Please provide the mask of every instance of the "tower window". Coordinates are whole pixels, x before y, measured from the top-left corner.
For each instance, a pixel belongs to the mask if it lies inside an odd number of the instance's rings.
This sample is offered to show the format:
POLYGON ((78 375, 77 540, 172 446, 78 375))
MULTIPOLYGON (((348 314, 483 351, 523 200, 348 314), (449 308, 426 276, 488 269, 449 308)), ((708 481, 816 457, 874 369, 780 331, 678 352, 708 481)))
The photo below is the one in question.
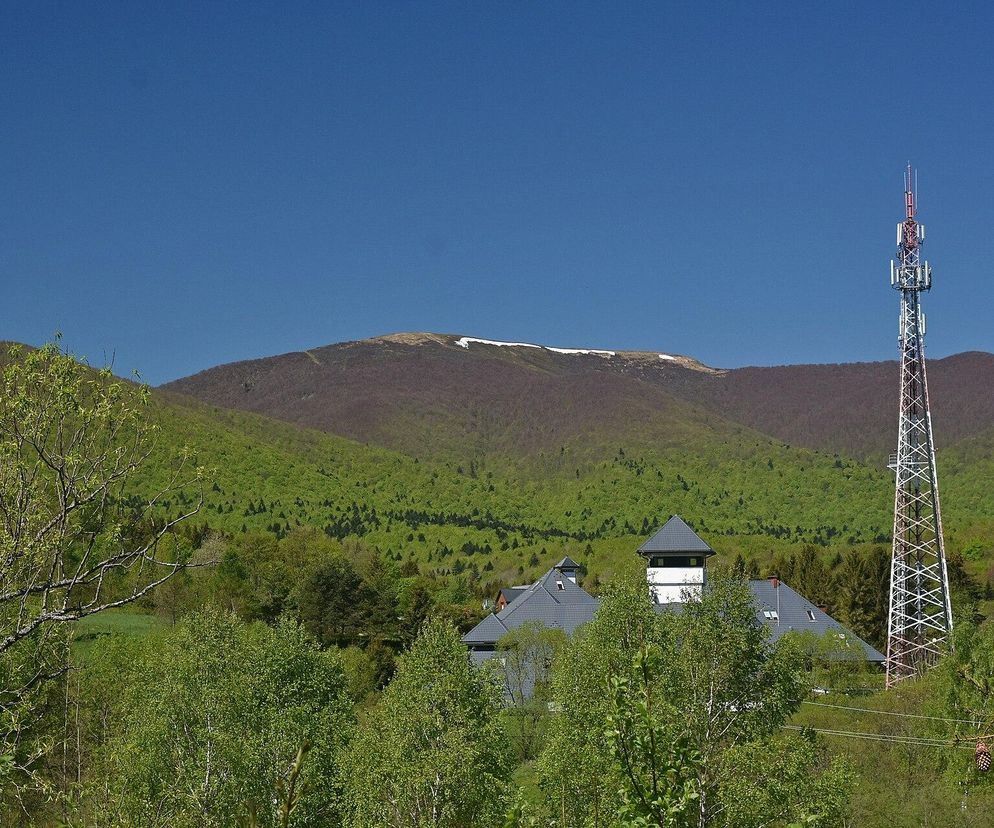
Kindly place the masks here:
POLYGON ((694 557, 675 555, 656 555, 650 557, 648 565, 653 568, 669 567, 680 568, 690 568, 704 566, 701 557, 694 557))

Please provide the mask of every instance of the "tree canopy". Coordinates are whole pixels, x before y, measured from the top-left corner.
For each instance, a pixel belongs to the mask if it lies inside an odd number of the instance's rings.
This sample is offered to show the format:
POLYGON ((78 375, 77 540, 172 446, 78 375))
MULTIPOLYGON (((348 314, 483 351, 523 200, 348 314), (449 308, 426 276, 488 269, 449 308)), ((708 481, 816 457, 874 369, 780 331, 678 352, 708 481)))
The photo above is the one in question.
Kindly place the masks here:
POLYGON ((456 630, 447 623, 432 619, 424 627, 409 651, 398 660, 397 672, 378 703, 362 721, 346 760, 346 825, 357 828, 381 824, 395 828, 481 828, 501 823, 507 803, 508 787, 513 765, 500 718, 501 693, 495 675, 474 668, 456 630))
POLYGON ((578 633, 563 654, 552 692, 558 713, 540 761, 542 785, 554 800, 563 826, 613 825, 614 814, 622 814, 630 825, 756 826, 816 815, 829 825, 839 814, 847 779, 840 769, 825 769, 811 743, 787 737, 781 730, 807 691, 799 649, 788 637, 771 645, 766 628, 757 623, 748 584, 735 578, 714 578, 700 600, 657 613, 651 604, 644 581, 628 581, 607 596, 593 621, 578 633), (781 767, 776 777, 755 773, 757 756, 766 768, 781 767), (788 768, 796 784, 777 788, 788 768), (743 779, 749 779, 749 797, 742 803, 743 779), (748 804, 763 801, 761 810, 748 804))
POLYGON ((350 733, 351 704, 345 693, 342 668, 335 652, 320 652, 299 627, 285 620, 273 628, 259 623, 248 624, 227 613, 211 612, 186 618, 165 636, 95 654, 85 676, 83 719, 99 743, 93 772, 88 781, 87 823, 186 826, 229 826, 240 819, 261 826, 276 825, 285 787, 301 747, 307 751, 300 770, 299 795, 292 826, 325 825, 339 817, 339 754, 350 733))

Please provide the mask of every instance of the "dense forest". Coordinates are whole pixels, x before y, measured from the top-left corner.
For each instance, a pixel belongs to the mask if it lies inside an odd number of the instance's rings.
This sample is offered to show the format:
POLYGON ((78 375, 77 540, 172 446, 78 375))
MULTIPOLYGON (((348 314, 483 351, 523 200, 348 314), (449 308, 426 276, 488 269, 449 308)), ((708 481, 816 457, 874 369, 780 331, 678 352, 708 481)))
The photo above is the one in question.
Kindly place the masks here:
POLYGON ((992 460, 979 449, 948 457, 943 471, 952 492, 950 562, 957 622, 957 649, 926 677, 885 693, 879 673, 839 652, 839 642, 787 635, 772 646, 755 618, 745 578, 775 573, 875 644, 883 643, 889 570, 888 475, 846 457, 793 448, 745 431, 735 440, 701 431, 690 447, 651 452, 618 445, 606 457, 574 463, 566 446, 519 473, 509 466, 410 455, 162 394, 87 369, 53 346, 7 353, 0 404, 0 786, 0 825, 690 826, 988 824, 994 793, 974 762, 975 743, 994 726, 994 633, 985 618, 991 603, 988 490, 980 484, 992 460), (529 626, 500 642, 503 671, 472 667, 459 636, 480 618, 498 587, 530 580, 565 552, 581 563, 584 588, 605 597, 596 618, 571 639, 529 626), (719 552, 709 591, 682 613, 653 613, 633 548, 674 511, 683 514, 719 552))

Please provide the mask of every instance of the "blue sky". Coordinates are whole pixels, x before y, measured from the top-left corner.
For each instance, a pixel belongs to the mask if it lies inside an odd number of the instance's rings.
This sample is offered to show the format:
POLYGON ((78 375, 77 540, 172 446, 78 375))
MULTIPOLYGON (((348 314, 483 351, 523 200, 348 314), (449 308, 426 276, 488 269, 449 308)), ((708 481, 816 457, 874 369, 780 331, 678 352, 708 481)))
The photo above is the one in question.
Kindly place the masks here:
POLYGON ((718 366, 887 359, 896 357, 898 296, 888 287, 895 226, 902 216, 902 173, 908 158, 920 169, 920 217, 926 224, 935 285, 927 300, 930 356, 994 348, 994 287, 988 229, 994 222, 994 63, 987 39, 994 13, 982 4, 784 3, 332 3, 50 4, 7 5, 0 33, 0 286, 0 337, 39 344, 61 330, 71 350, 158 383, 220 363, 403 330, 427 330, 565 346, 647 349, 686 353, 718 366))

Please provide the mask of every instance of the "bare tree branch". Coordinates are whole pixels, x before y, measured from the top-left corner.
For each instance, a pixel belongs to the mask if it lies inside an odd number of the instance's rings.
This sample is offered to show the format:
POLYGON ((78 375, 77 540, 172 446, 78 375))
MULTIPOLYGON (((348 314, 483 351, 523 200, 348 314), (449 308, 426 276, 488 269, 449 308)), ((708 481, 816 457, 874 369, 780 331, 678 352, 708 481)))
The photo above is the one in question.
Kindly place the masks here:
POLYGON ((34 351, 11 348, 0 381, 0 657, 30 636, 41 635, 46 628, 134 602, 189 565, 172 543, 164 552, 163 540, 181 523, 197 513, 203 501, 203 469, 194 468, 186 455, 180 457, 160 491, 135 503, 134 478, 156 452, 158 428, 149 420, 149 389, 119 380, 107 370, 93 371, 53 344, 34 351), (199 498, 176 516, 158 520, 163 501, 173 493, 183 492, 182 503, 187 504, 186 488, 200 489, 199 498))

